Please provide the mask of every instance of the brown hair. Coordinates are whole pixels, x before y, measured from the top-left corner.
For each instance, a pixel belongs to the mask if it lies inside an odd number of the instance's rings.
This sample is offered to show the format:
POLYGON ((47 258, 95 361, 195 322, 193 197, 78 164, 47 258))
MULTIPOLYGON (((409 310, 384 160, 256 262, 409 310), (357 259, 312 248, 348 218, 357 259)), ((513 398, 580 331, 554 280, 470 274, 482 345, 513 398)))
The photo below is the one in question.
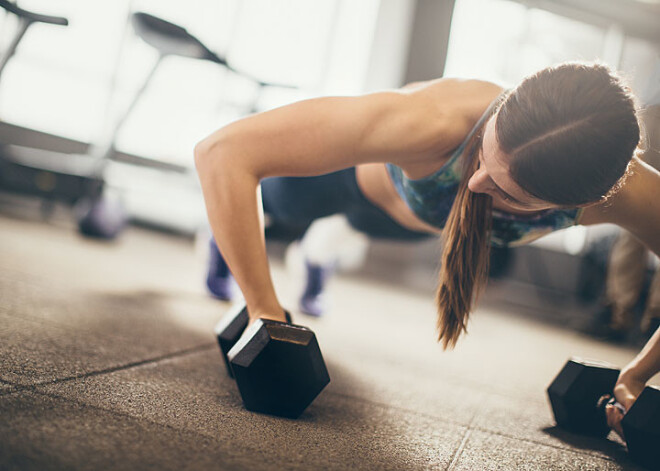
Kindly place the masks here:
MULTIPOLYGON (((437 326, 439 331, 439 339, 443 344, 443 348, 454 347, 460 335, 467 330, 468 315, 481 290, 484 286, 487 277, 489 257, 489 246, 492 200, 490 196, 471 192, 468 188, 469 177, 477 170, 479 163, 477 156, 483 137, 483 130, 490 116, 486 116, 467 143, 462 156, 463 162, 462 177, 454 202, 443 231, 444 242, 441 259, 439 282, 436 294, 436 304, 438 308, 437 326)), ((490 114, 494 113, 498 107, 494 107, 490 114)))
MULTIPOLYGON (((571 207, 603 200, 620 186, 639 141, 640 133, 634 98, 629 88, 606 66, 570 63, 545 69, 525 79, 516 89, 502 96, 492 112, 497 113, 495 124, 496 138, 503 153, 509 157, 509 169, 512 179, 527 193, 550 203, 571 207)), ((436 300, 438 311, 439 340, 444 348, 453 347, 462 333, 467 331, 468 316, 487 280, 491 213, 491 197, 473 193, 467 188, 468 180, 478 167, 478 160, 475 156, 483 136, 483 128, 473 136, 465 149, 463 177, 444 230, 444 241, 436 300)))

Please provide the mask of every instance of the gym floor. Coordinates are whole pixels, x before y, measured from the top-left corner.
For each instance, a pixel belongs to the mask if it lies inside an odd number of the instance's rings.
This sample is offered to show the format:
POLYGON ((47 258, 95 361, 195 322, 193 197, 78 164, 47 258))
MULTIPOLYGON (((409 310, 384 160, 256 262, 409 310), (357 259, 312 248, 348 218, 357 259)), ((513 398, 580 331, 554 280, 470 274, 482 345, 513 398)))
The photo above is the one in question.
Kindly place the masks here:
MULTIPOLYGON (((435 341, 433 294, 396 287, 388 282, 340 275, 331 284, 332 311, 321 320, 296 315, 294 320, 316 331, 332 381, 298 421, 245 412, 234 384, 225 374, 212 329, 229 305, 209 298, 203 288, 204 257, 189 239, 131 227, 118 243, 109 244, 82 239, 68 224, 44 222, 5 212, 0 220, 0 469, 215 469, 260 470, 289 469, 611 470, 636 469, 613 433, 607 441, 574 436, 555 428, 544 390, 570 355, 601 359, 622 365, 635 355, 635 350, 589 340, 559 327, 546 325, 520 313, 483 303, 474 315, 469 336, 452 352, 444 353, 435 341)), ((286 302, 294 299, 296 284, 276 260, 272 261, 275 281, 286 302)))

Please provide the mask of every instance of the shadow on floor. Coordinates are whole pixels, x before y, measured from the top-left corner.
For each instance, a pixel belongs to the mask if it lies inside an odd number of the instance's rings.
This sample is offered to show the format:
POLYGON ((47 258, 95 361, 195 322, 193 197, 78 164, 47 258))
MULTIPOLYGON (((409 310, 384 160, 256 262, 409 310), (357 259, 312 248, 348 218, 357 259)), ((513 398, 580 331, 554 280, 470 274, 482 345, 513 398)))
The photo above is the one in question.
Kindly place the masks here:
MULTIPOLYGON (((582 450, 586 452, 592 451, 600 453, 607 456, 616 462, 622 465, 630 466, 631 462, 625 446, 620 442, 605 438, 601 439, 572 433, 561 428, 557 425, 545 428, 541 431, 559 440, 574 449, 582 450)), ((615 433, 611 432, 610 436, 615 433)))

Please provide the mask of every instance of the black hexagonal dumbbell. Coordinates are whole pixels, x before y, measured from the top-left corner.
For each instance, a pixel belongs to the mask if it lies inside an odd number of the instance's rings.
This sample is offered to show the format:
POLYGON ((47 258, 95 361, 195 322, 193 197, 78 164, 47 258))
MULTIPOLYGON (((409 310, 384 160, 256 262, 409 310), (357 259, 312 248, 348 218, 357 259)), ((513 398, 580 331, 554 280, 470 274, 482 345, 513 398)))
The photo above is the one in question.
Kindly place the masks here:
POLYGON ((660 388, 647 386, 627 412, 621 422, 629 453, 633 460, 650 469, 660 469, 660 388))
POLYGON ((557 425, 565 429, 573 432, 595 436, 604 437, 609 434, 610 430, 602 410, 597 407, 600 398, 607 394, 611 394, 620 372, 617 367, 603 362, 587 361, 573 358, 568 361, 547 389, 547 393, 552 407, 557 425))
POLYGON ((262 319, 257 320, 246 330, 249 319, 246 306, 237 306, 222 319, 216 328, 216 333, 229 376, 235 377, 244 405, 248 410, 291 418, 297 418, 330 381, 328 373, 314 332, 305 327, 291 324, 291 316, 287 313, 287 323, 262 319))
MULTIPOLYGON (((617 367, 603 362, 570 359, 547 389, 548 395, 557 424, 561 427, 573 432, 603 437, 610 433, 605 414, 605 406, 608 402, 600 400, 604 396, 611 395, 620 371, 617 367)), ((630 456, 635 461, 651 469, 657 469, 660 459, 660 394, 660 390, 652 387, 647 387, 627 413, 621 405, 613 401, 610 402, 623 410, 625 414, 622 425, 630 456)))

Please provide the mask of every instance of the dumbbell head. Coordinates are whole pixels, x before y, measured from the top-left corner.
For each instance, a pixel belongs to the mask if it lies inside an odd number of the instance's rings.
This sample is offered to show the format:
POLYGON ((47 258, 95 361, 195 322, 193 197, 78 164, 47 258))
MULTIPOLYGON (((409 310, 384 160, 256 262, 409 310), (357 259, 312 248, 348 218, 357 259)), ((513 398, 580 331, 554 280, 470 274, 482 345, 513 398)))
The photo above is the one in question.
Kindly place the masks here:
POLYGON ((562 427, 573 432, 605 437, 610 430, 607 424, 603 408, 597 407, 599 398, 606 394, 611 394, 619 374, 619 369, 604 362, 586 361, 578 359, 571 359, 566 364, 547 389, 548 395, 557 424, 562 427))
POLYGON ((270 320, 259 319, 249 327, 243 336, 228 353, 228 358, 246 409, 253 411, 291 418, 297 418, 330 381, 315 334, 308 328, 270 320))
POLYGON ((218 343, 220 347, 224 362, 229 376, 233 377, 231 366, 227 357, 228 353, 238 340, 247 326, 249 321, 248 311, 245 305, 238 304, 225 314, 215 327, 215 332, 218 343))
POLYGON ((622 421, 622 426, 628 449, 631 458, 640 464, 650 469, 656 469, 660 464, 660 389, 653 387, 646 387, 625 415, 622 421))
MULTIPOLYGON (((242 302, 233 306, 222 318, 215 327, 215 334, 221 351, 228 375, 233 378, 233 373, 227 355, 228 353, 238 340, 246 328, 249 322, 249 317, 246 305, 242 302)), ((291 324, 292 320, 290 314, 285 311, 287 323, 291 324)))

